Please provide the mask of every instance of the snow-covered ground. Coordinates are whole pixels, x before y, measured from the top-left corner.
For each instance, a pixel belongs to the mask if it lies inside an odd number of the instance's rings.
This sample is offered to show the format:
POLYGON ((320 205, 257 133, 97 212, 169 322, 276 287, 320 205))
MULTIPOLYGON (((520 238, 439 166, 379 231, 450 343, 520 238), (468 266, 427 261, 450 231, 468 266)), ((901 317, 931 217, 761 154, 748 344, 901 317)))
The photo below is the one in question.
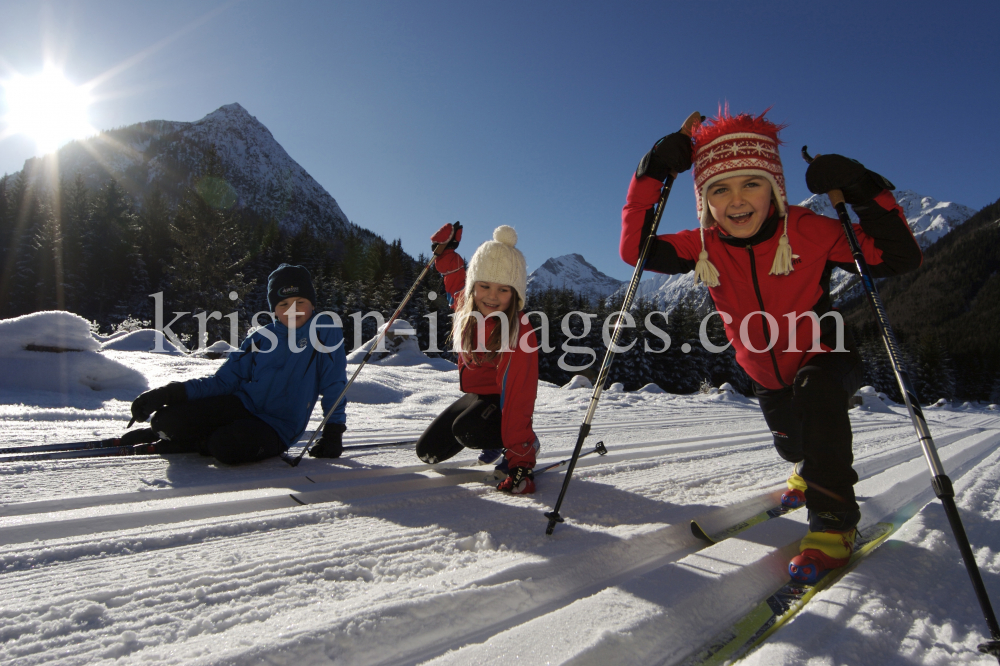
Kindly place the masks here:
MULTIPOLYGON (((711 548, 693 539, 689 520, 723 524, 752 514, 778 492, 791 467, 777 456, 756 404, 725 391, 704 395, 609 391, 601 399, 588 445, 604 440, 610 453, 581 459, 561 512, 567 521, 546 537, 544 512, 552 509, 563 480, 561 471, 542 474, 535 496, 503 496, 481 481, 486 473, 470 450, 435 468, 419 463, 410 445, 351 450, 338 460, 305 459, 294 469, 278 459, 230 468, 196 455, 17 462, 0 462, 0 664, 318 664, 678 664, 783 582, 785 562, 806 529, 801 511, 756 526, 711 548)), ((895 536, 744 661, 749 664, 943 664, 995 662, 975 651, 986 629, 905 412, 870 393, 852 414, 864 522, 896 521, 895 536)), ((9 446, 104 438, 123 433, 131 398, 143 388, 212 373, 223 361, 142 351, 143 345, 86 346, 75 352, 26 351, 21 344, 36 337, 24 325, 0 352, 0 443, 9 446), (67 385, 90 378, 85 390, 67 385)), ((925 409, 991 597, 1000 600, 1000 413, 984 405, 925 409)), ((412 440, 459 392, 455 366, 402 350, 363 369, 348 407, 348 444, 412 440)), ((541 463, 569 458, 591 391, 542 385, 534 421, 542 442, 541 463)), ((87 335, 78 329, 35 346, 58 347, 87 335)))

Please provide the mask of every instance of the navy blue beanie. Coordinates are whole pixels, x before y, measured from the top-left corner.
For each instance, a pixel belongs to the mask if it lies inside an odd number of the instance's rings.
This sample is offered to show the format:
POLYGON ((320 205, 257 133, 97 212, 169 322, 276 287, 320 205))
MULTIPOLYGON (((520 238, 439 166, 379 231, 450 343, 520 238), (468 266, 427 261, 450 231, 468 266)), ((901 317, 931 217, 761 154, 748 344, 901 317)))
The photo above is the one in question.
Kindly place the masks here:
POLYGON ((300 297, 307 299, 315 308, 316 304, 316 294, 309 271, 304 266, 295 266, 283 263, 269 275, 267 291, 268 306, 274 311, 278 303, 285 299, 300 297))

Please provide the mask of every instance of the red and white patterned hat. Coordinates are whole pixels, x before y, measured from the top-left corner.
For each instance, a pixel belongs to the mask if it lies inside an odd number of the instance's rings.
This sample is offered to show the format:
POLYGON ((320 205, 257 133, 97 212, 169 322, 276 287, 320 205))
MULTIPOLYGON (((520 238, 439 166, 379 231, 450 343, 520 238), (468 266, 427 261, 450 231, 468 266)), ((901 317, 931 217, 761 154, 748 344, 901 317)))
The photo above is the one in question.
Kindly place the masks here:
POLYGON ((780 142, 778 134, 785 126, 776 124, 764 118, 767 111, 756 117, 749 114, 730 115, 729 109, 720 109, 718 118, 711 118, 693 131, 694 151, 693 171, 698 214, 701 226, 707 229, 715 225, 705 199, 708 186, 720 180, 735 176, 757 175, 766 178, 771 184, 779 214, 785 216, 787 209, 787 200, 784 176, 778 149, 780 142))
POLYGON ((787 275, 794 270, 794 255, 788 239, 788 208, 784 177, 778 149, 780 142, 778 134, 785 126, 776 124, 764 118, 767 111, 756 117, 749 114, 730 115, 728 108, 720 109, 718 116, 697 127, 692 134, 694 145, 693 171, 697 206, 701 230, 701 251, 695 267, 696 284, 702 282, 710 287, 718 287, 720 283, 719 272, 709 259, 704 237, 705 231, 716 224, 706 202, 707 189, 717 181, 736 176, 762 176, 770 182, 778 213, 784 218, 784 225, 769 275, 787 275))

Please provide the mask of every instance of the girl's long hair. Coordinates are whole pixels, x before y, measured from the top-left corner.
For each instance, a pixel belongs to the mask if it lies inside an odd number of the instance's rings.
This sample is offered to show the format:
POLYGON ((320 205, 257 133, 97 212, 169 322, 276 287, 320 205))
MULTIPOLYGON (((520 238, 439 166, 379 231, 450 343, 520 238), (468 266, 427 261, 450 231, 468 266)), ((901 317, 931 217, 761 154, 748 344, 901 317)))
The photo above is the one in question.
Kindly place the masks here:
POLYGON ((470 282, 463 291, 461 301, 453 319, 451 336, 455 343, 455 349, 471 365, 480 365, 484 362, 494 360, 501 352, 516 349, 519 332, 519 320, 517 306, 519 299, 516 289, 511 287, 512 298, 506 309, 484 317, 503 318, 494 328, 482 347, 479 343, 480 337, 473 294, 476 282, 470 282), (505 319, 508 332, 507 340, 502 340, 502 336, 505 319))

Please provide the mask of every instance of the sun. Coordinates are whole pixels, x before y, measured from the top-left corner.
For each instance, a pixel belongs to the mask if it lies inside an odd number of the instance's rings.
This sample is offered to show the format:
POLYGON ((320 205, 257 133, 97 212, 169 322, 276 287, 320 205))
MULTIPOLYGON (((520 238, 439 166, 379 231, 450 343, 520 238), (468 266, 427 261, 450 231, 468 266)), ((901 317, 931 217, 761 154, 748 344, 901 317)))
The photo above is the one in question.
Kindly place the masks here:
POLYGON ((68 81, 60 70, 47 66, 41 73, 28 77, 17 74, 0 83, 3 89, 6 111, 2 119, 6 126, 2 136, 20 134, 32 140, 41 154, 53 152, 68 141, 83 138, 96 132, 88 120, 87 110, 91 101, 89 91, 68 81))

